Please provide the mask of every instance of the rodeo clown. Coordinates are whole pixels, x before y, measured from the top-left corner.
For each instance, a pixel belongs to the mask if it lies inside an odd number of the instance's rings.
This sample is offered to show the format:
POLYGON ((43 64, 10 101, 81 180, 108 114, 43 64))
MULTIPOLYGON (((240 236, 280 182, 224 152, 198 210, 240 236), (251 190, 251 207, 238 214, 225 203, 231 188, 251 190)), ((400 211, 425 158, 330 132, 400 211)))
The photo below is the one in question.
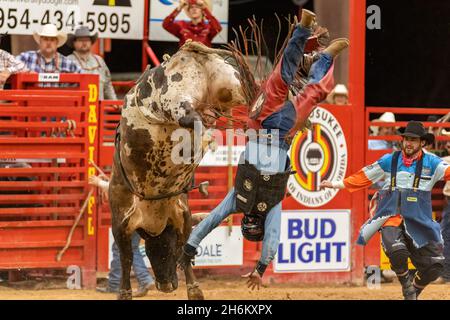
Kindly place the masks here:
POLYGON ((421 122, 410 121, 402 134, 401 150, 385 155, 373 164, 348 177, 341 182, 322 181, 321 187, 342 189, 346 189, 352 192, 368 187, 385 177, 385 183, 379 193, 378 204, 374 217, 370 219, 362 226, 357 244, 363 245, 381 228, 382 247, 390 260, 392 269, 396 274, 402 286, 402 290, 405 300, 416 300, 418 296, 427 285, 438 278, 443 270, 444 258, 442 254, 442 240, 439 224, 432 219, 431 191, 435 183, 440 180, 450 180, 450 168, 448 164, 433 154, 427 152, 422 149, 427 143, 433 143, 435 137, 426 131, 421 122), (412 280, 408 269, 408 257, 418 270, 412 280))
POLYGON ((254 270, 244 275, 247 280, 248 287, 252 289, 259 288, 262 282, 262 277, 269 263, 273 260, 279 246, 281 214, 281 202, 284 197, 288 179, 291 173, 288 155, 289 139, 296 131, 305 127, 309 115, 317 104, 324 100, 333 87, 333 62, 335 57, 350 44, 347 39, 337 39, 321 52, 309 66, 304 87, 300 90, 293 85, 296 75, 303 65, 305 45, 315 26, 315 14, 303 9, 301 21, 297 25, 284 51, 280 61, 276 66, 257 94, 249 114, 248 127, 257 132, 266 131, 270 134, 259 134, 255 139, 249 138, 239 163, 235 181, 235 186, 218 206, 193 230, 178 261, 179 266, 183 268, 194 259, 197 248, 202 240, 227 217, 233 213, 240 212, 244 213, 241 228, 244 238, 250 241, 263 241, 261 256, 254 270), (270 146, 271 159, 268 163, 264 161, 263 150, 267 151, 270 146))

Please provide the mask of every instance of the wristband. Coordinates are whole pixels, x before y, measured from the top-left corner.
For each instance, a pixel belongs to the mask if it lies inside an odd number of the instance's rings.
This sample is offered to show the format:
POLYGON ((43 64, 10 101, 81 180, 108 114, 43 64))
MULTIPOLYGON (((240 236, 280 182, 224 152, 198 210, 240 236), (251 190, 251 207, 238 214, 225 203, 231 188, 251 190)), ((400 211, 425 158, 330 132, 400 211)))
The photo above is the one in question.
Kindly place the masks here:
POLYGON ((255 271, 259 273, 258 274, 262 277, 267 267, 267 265, 263 264, 260 262, 258 262, 256 266, 255 271))
POLYGON ((344 181, 341 181, 337 182, 332 182, 332 184, 333 188, 342 189, 346 188, 345 187, 344 183, 342 182, 344 181))

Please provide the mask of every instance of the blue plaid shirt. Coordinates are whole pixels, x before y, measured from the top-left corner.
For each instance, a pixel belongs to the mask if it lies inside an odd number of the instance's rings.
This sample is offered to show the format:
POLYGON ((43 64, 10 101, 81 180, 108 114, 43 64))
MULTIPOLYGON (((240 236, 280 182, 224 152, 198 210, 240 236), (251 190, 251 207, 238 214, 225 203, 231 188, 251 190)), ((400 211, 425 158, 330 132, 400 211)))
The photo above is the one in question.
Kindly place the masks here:
POLYGON ((17 58, 24 63, 30 71, 40 73, 81 73, 81 68, 75 63, 71 60, 59 53, 55 53, 58 55, 49 62, 46 62, 44 58, 39 51, 28 51, 20 54, 17 58))
MULTIPOLYGON (((39 51, 28 51, 20 54, 17 58, 18 60, 22 61, 31 72, 44 73, 82 73, 82 69, 74 62, 61 54, 57 52, 55 57, 50 62, 46 62, 45 58, 41 55, 39 51)), ((69 87, 72 86, 68 84, 56 83, 41 83, 38 87, 69 87)))

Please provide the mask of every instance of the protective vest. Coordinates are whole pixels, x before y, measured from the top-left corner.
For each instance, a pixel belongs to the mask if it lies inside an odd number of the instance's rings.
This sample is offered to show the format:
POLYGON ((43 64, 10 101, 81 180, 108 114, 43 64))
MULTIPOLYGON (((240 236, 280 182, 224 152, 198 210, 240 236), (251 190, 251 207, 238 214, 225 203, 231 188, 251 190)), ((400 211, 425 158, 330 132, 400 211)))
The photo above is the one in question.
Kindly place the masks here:
POLYGON ((378 207, 373 218, 369 219, 361 228, 357 244, 363 245, 367 244, 368 240, 380 229, 388 218, 398 213, 403 217, 403 221, 407 235, 412 239, 415 246, 420 248, 431 242, 443 242, 439 224, 432 219, 431 191, 419 190, 419 184, 422 172, 423 160, 422 156, 416 166, 416 170, 412 189, 399 189, 396 185, 396 179, 400 150, 393 154, 391 165, 391 170, 390 189, 379 191, 378 207))

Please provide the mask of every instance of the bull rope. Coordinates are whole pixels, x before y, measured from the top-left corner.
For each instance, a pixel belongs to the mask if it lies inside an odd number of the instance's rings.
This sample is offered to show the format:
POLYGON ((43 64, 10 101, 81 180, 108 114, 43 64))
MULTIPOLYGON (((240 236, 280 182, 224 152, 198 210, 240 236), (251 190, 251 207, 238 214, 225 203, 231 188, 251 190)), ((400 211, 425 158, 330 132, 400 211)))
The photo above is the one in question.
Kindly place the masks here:
POLYGON ((133 201, 132 205, 127 211, 124 215, 124 217, 121 222, 122 224, 136 212, 137 206, 137 201, 140 199, 135 195, 133 195, 133 201))
MULTIPOLYGON (((74 231, 80 220, 86 208, 90 198, 94 192, 94 188, 91 188, 86 198, 72 227, 67 238, 66 243, 63 249, 59 251, 56 257, 56 261, 61 261, 63 255, 70 245, 74 231)), ((100 174, 100 175, 106 177, 104 178, 108 178, 101 168, 91 159, 89 159, 89 163, 96 168, 100 174)), ((76 123, 75 126, 76 128, 76 123)))
POLYGON ((86 198, 72 227, 67 238, 66 243, 66 244, 62 250, 58 253, 56 257, 56 261, 61 261, 62 256, 69 247, 72 239, 73 234, 84 212, 87 207, 89 200, 92 195, 94 191, 94 188, 91 188, 86 198))
MULTIPOLYGON (((137 208, 137 203, 138 197, 135 195, 133 195, 133 203, 132 205, 125 214, 123 219, 122 222, 123 223, 124 223, 126 219, 127 219, 133 215, 137 208)), ((100 173, 100 175, 106 177, 104 178, 108 178, 104 172, 96 165, 94 161, 90 159, 89 161, 100 173)))

